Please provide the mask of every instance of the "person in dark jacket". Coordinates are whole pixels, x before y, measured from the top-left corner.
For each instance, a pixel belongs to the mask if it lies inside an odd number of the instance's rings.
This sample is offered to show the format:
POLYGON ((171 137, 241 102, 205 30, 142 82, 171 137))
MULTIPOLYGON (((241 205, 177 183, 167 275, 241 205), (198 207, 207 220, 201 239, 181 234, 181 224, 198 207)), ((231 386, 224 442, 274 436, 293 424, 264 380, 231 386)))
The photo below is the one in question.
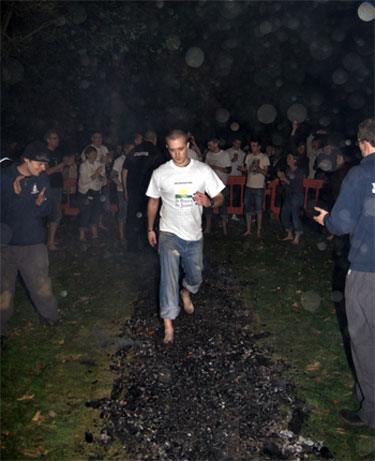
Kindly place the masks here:
MULTIPOLYGON (((144 141, 133 149, 126 158, 123 167, 122 176, 125 198, 128 202, 127 219, 127 235, 128 251, 136 252, 139 248, 139 238, 147 234, 145 232, 147 224, 146 220, 147 198, 145 194, 153 171, 166 161, 157 146, 157 134, 153 131, 147 131, 144 136, 144 141)), ((146 241, 142 243, 145 245, 146 241)))
POLYGON ((52 211, 52 195, 49 180, 45 170, 49 161, 48 151, 43 143, 37 141, 28 145, 24 151, 21 165, 14 164, 1 170, 1 286, 0 293, 1 305, 0 314, 2 339, 7 335, 7 324, 12 314, 16 279, 19 271, 34 304, 42 319, 51 324, 55 324, 58 320, 57 302, 52 292, 51 281, 48 274, 48 254, 45 242, 45 230, 42 219, 52 211))
POLYGON ((345 293, 347 318, 353 359, 357 376, 356 389, 357 396, 360 402, 359 411, 341 410, 341 418, 347 423, 356 426, 368 425, 375 428, 374 400, 375 396, 375 246, 375 119, 368 119, 359 124, 358 135, 358 142, 363 158, 358 166, 353 167, 347 174, 343 181, 339 195, 331 211, 315 207, 319 215, 313 218, 321 225, 325 225, 330 233, 337 235, 350 234, 351 248, 349 254, 350 267, 346 279, 345 293))

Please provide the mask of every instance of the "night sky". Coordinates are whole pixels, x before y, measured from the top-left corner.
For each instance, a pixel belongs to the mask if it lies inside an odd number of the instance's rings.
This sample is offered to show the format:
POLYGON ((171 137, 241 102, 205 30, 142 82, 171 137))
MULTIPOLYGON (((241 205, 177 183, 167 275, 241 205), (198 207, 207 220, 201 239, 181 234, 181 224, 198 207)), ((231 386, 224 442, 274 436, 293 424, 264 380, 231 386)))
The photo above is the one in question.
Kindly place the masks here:
POLYGON ((290 121, 296 119, 307 127, 320 128, 353 136, 360 121, 374 115, 374 3, 351 1, 166 1, 8 2, 1 2, 2 16, 2 141, 15 137, 25 141, 42 135, 46 129, 52 126, 60 131, 62 137, 76 144, 85 143, 92 129, 103 129, 107 143, 125 141, 133 132, 153 128, 162 133, 176 126, 192 130, 198 139, 203 140, 214 134, 228 138, 236 131, 246 135, 259 134, 280 144, 290 131, 290 121))

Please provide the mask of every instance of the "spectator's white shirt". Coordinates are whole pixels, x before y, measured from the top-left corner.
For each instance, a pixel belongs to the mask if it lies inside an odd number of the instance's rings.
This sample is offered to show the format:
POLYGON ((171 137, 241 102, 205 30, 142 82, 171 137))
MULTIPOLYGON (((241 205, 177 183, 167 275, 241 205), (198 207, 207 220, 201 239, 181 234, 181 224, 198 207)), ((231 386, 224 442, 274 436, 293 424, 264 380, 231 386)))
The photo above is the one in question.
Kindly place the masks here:
MULTIPOLYGON (((121 183, 122 185, 122 170, 125 159, 125 155, 123 154, 117 158, 114 162, 111 173, 111 178, 113 179, 114 178, 118 179, 121 183)), ((116 184, 117 191, 119 192, 123 192, 123 187, 116 184)))
POLYGON ((81 194, 86 194, 90 188, 91 189, 97 191, 101 190, 102 183, 100 179, 96 177, 95 180, 91 178, 99 167, 102 167, 102 174, 104 174, 104 165, 99 163, 98 161, 91 163, 86 159, 80 166, 80 172, 78 184, 78 189, 81 194))
MULTIPOLYGON (((97 156, 96 161, 97 161, 105 166, 106 155, 107 155, 109 151, 108 150, 106 146, 102 145, 98 147, 97 148, 94 144, 90 144, 90 146, 94 146, 97 151, 97 156)), ((81 159, 83 163, 86 159, 84 152, 88 146, 82 151, 81 155, 81 159)), ((104 173, 104 177, 102 181, 101 180, 102 186, 107 185, 107 181, 106 176, 104 173)), ((105 168, 104 171, 105 173, 105 168)))
POLYGON ((196 204, 193 199, 193 195, 197 192, 207 193, 212 198, 219 194, 226 187, 211 168, 203 163, 195 160, 190 160, 190 163, 184 167, 178 167, 171 160, 162 165, 153 172, 146 194, 147 196, 163 200, 160 215, 160 231, 173 233, 182 239, 189 241, 196 241, 202 239, 202 225, 201 227, 203 207, 196 204))
POLYGON ((193 159, 199 161, 199 157, 196 151, 190 148, 188 148, 187 154, 190 159, 193 159))
MULTIPOLYGON (((231 167, 232 165, 229 154, 225 151, 221 150, 219 152, 215 153, 211 151, 208 151, 206 157, 205 163, 211 166, 215 166, 227 168, 227 167, 231 167)), ((220 171, 215 170, 215 172, 223 182, 226 186, 228 174, 220 171)))
POLYGON ((238 166, 239 167, 244 165, 245 154, 241 149, 237 150, 236 150, 232 147, 228 149, 225 151, 229 154, 231 162, 232 169, 230 175, 231 176, 241 176, 242 172, 238 170, 238 166))
POLYGON ((268 156, 262 153, 256 154, 251 153, 246 156, 245 162, 248 172, 247 178, 246 187, 251 188, 264 188, 265 184, 265 176, 261 173, 255 170, 257 160, 259 160, 259 164, 260 168, 263 168, 270 165, 270 162, 268 156))

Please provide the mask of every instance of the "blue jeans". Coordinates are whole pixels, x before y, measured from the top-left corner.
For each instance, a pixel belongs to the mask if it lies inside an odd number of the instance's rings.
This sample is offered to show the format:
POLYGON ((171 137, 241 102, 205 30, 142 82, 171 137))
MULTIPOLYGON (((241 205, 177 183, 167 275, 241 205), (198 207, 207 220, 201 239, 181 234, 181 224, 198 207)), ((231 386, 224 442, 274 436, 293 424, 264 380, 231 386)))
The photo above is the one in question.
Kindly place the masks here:
POLYGON ((62 203, 62 188, 51 188, 52 194, 52 209, 50 214, 48 218, 48 226, 51 226, 58 227, 59 224, 62 218, 61 201, 62 203))
POLYGON ((100 191, 93 191, 89 190, 86 194, 79 193, 79 204, 80 212, 79 225, 79 229, 86 230, 90 227, 98 225, 99 216, 100 212, 100 191))
POLYGON ((100 195, 101 213, 109 213, 110 211, 110 203, 109 190, 107 185, 103 185, 101 189, 100 195))
POLYGON ((287 195, 283 204, 281 212, 281 220, 282 224, 287 231, 291 231, 294 227, 295 234, 302 234, 302 223, 300 218, 301 210, 303 206, 304 200, 304 194, 294 194, 292 195, 287 195))
POLYGON ((244 203, 244 207, 245 215, 249 215, 253 212, 258 213, 262 213, 263 209, 263 204, 265 189, 263 188, 253 188, 245 187, 244 203))
POLYGON ((184 274, 182 284, 188 291, 194 294, 197 293, 202 281, 203 259, 203 239, 196 241, 186 241, 171 233, 160 232, 159 239, 158 250, 161 268, 160 293, 160 317, 173 320, 177 317, 180 311, 179 300, 179 273, 180 261, 184 274))

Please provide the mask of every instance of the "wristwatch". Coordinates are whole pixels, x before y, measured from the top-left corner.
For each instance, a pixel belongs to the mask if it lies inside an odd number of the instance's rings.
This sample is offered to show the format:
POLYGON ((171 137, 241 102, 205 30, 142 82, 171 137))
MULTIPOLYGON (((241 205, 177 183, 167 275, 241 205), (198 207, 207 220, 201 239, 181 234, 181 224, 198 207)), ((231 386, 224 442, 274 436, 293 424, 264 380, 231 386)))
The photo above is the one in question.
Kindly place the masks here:
POLYGON ((210 207, 213 208, 214 206, 214 199, 212 198, 210 198, 210 207))

